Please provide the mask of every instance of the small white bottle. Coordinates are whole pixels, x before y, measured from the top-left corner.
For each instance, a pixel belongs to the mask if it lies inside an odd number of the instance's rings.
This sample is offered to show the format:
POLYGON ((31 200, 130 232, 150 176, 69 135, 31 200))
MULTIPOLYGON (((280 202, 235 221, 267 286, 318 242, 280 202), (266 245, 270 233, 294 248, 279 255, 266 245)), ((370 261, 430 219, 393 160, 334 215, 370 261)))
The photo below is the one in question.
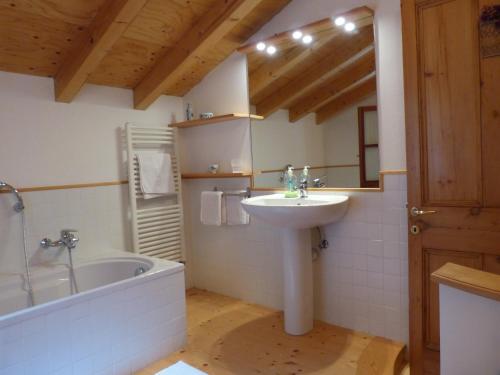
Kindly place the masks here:
POLYGON ((186 120, 188 121, 193 119, 194 118, 194 114, 191 103, 187 103, 186 112, 186 120))

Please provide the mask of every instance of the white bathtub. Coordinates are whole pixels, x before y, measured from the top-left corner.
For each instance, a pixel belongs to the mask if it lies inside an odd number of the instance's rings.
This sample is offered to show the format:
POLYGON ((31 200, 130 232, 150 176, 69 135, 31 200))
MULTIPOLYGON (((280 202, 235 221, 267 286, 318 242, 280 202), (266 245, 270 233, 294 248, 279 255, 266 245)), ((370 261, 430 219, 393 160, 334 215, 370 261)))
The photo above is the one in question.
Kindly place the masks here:
POLYGON ((63 264, 32 268, 32 281, 36 306, 28 308, 27 294, 23 287, 23 275, 0 275, 0 375, 15 374, 86 374, 129 374, 178 349, 185 343, 186 333, 184 279, 184 268, 182 264, 121 252, 114 252, 107 255, 75 262, 75 275, 80 293, 71 295, 69 269, 63 264), (147 272, 134 277, 136 270, 141 267, 147 272))

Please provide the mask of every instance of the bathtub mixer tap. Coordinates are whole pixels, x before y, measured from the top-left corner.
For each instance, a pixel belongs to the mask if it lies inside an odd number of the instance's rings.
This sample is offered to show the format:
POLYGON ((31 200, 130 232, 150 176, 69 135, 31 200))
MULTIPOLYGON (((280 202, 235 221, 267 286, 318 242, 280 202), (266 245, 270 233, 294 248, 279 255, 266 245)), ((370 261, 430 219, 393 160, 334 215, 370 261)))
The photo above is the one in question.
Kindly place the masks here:
POLYGON ((79 293, 79 289, 75 274, 73 262, 72 250, 75 249, 79 241, 77 234, 79 233, 75 230, 70 230, 66 229, 61 231, 61 238, 56 241, 52 241, 51 239, 47 238, 42 239, 40 243, 41 247, 46 249, 50 247, 63 247, 67 248, 68 252, 69 264, 70 278, 71 290, 71 294, 79 293))
POLYGON ((79 239, 77 235, 79 233, 75 230, 61 230, 61 237, 58 241, 53 241, 49 238, 45 238, 41 240, 40 244, 43 248, 56 247, 60 247, 65 246, 69 250, 76 248, 79 239))

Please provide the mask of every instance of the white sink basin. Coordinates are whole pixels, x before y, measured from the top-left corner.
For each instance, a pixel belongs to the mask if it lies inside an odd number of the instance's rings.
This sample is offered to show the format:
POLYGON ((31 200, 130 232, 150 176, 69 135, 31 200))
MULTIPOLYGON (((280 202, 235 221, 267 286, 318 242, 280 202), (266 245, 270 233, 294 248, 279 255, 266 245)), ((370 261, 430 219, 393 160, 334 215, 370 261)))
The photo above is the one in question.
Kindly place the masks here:
POLYGON ((250 198, 243 200, 242 204, 245 210, 251 215, 272 225, 285 228, 304 229, 328 224, 339 220, 346 213, 348 202, 348 196, 338 195, 311 195, 306 198, 285 198, 283 194, 273 194, 250 198))

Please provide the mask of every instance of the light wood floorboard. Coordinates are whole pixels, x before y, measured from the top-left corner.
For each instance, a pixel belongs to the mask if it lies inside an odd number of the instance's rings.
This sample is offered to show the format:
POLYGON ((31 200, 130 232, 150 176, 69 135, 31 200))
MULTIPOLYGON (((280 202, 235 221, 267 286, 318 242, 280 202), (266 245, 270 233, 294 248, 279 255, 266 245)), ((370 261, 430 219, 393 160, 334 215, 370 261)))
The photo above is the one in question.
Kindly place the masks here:
POLYGON ((404 360, 404 344, 316 321, 313 331, 303 336, 289 336, 283 330, 283 313, 202 290, 192 289, 188 292, 187 303, 188 325, 188 341, 186 347, 138 372, 137 375, 151 375, 181 360, 211 375, 246 374, 290 375, 315 374, 362 375, 388 374, 392 375, 401 368, 404 360))

